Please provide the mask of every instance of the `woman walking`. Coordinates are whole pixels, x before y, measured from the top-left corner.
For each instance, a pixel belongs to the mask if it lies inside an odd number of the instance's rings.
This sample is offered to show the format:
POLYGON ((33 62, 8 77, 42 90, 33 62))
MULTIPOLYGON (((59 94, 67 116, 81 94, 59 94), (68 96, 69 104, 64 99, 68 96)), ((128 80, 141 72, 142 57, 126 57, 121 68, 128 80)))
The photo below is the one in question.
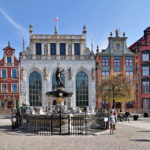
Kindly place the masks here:
POLYGON ((114 131, 116 120, 115 116, 112 110, 110 113, 109 119, 110 125, 110 134, 114 134, 114 131))

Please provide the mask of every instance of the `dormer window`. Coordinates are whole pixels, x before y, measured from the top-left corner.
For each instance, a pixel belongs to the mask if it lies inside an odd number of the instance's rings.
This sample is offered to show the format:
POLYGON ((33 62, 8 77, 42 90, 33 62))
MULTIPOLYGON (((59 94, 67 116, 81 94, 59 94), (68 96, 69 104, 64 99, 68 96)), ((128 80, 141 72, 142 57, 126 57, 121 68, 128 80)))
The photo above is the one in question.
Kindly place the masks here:
POLYGON ((11 64, 12 62, 12 58, 11 57, 7 57, 7 63, 11 64))

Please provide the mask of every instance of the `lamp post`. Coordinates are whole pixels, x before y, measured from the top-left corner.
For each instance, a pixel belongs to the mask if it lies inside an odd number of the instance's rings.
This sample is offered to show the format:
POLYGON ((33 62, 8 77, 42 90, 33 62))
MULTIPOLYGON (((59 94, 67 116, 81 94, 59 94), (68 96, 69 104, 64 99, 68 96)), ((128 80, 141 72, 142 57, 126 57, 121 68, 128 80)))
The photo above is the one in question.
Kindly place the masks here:
POLYGON ((96 68, 95 66, 96 74, 96 98, 97 102, 96 100, 97 104, 99 110, 100 107, 100 105, 102 109, 102 106, 99 101, 99 96, 98 92, 99 92, 98 88, 99 82, 97 81, 99 81, 98 77, 99 79, 98 73, 99 69, 99 65, 97 61, 96 64, 96 68))
POLYGON ((138 58, 138 54, 139 50, 137 46, 135 50, 136 58, 136 94, 137 92, 136 97, 136 110, 138 110, 138 89, 139 81, 140 79, 138 78, 140 78, 139 73, 138 60, 137 62, 138 58))

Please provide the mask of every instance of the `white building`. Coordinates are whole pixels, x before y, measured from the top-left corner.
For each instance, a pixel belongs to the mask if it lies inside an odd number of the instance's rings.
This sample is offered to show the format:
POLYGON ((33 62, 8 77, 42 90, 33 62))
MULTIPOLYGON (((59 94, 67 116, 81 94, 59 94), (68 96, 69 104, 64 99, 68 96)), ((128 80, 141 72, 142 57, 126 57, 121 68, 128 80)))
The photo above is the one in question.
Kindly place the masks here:
POLYGON ((22 103, 30 104, 30 106, 42 106, 44 110, 49 106, 51 110, 54 104, 55 106, 55 101, 51 98, 50 100, 46 95, 47 91, 52 91, 55 87, 56 82, 55 79, 55 73, 57 66, 64 70, 64 77, 65 87, 64 91, 73 92, 72 98, 66 100, 68 107, 76 110, 77 106, 80 107, 87 106, 91 107, 95 107, 96 103, 95 84, 95 64, 94 55, 93 51, 89 52, 91 51, 86 47, 86 26, 83 27, 83 31, 81 35, 61 35, 57 33, 57 28, 55 28, 55 33, 52 35, 37 34, 33 34, 32 24, 29 29, 30 37, 30 44, 25 51, 24 48, 24 43, 23 45, 23 49, 20 55, 21 82, 21 99, 22 103))

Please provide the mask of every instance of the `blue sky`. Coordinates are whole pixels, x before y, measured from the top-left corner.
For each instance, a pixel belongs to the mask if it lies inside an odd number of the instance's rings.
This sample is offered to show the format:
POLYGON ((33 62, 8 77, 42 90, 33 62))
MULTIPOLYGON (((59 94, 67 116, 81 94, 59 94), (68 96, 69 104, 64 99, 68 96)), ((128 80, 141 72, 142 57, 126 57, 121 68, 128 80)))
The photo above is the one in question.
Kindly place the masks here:
POLYGON ((127 44, 129 46, 137 40, 143 35, 143 30, 149 26, 150 26, 149 12, 150 0, 0 0, 0 58, 2 58, 3 52, 3 48, 7 46, 8 41, 10 41, 12 46, 16 51, 16 55, 18 58, 19 53, 22 49, 22 37, 25 36, 25 46, 29 46, 29 37, 28 33, 29 25, 32 24, 33 26, 34 33, 45 34, 54 34, 55 19, 57 15, 59 19, 58 26, 60 34, 82 34, 82 28, 84 24, 87 26, 87 43, 89 48, 91 39, 93 37, 94 50, 96 47, 96 45, 99 45, 100 49, 104 49, 107 47, 108 37, 110 32, 114 32, 116 28, 120 29, 120 33, 126 32, 126 36, 128 37, 127 44))

